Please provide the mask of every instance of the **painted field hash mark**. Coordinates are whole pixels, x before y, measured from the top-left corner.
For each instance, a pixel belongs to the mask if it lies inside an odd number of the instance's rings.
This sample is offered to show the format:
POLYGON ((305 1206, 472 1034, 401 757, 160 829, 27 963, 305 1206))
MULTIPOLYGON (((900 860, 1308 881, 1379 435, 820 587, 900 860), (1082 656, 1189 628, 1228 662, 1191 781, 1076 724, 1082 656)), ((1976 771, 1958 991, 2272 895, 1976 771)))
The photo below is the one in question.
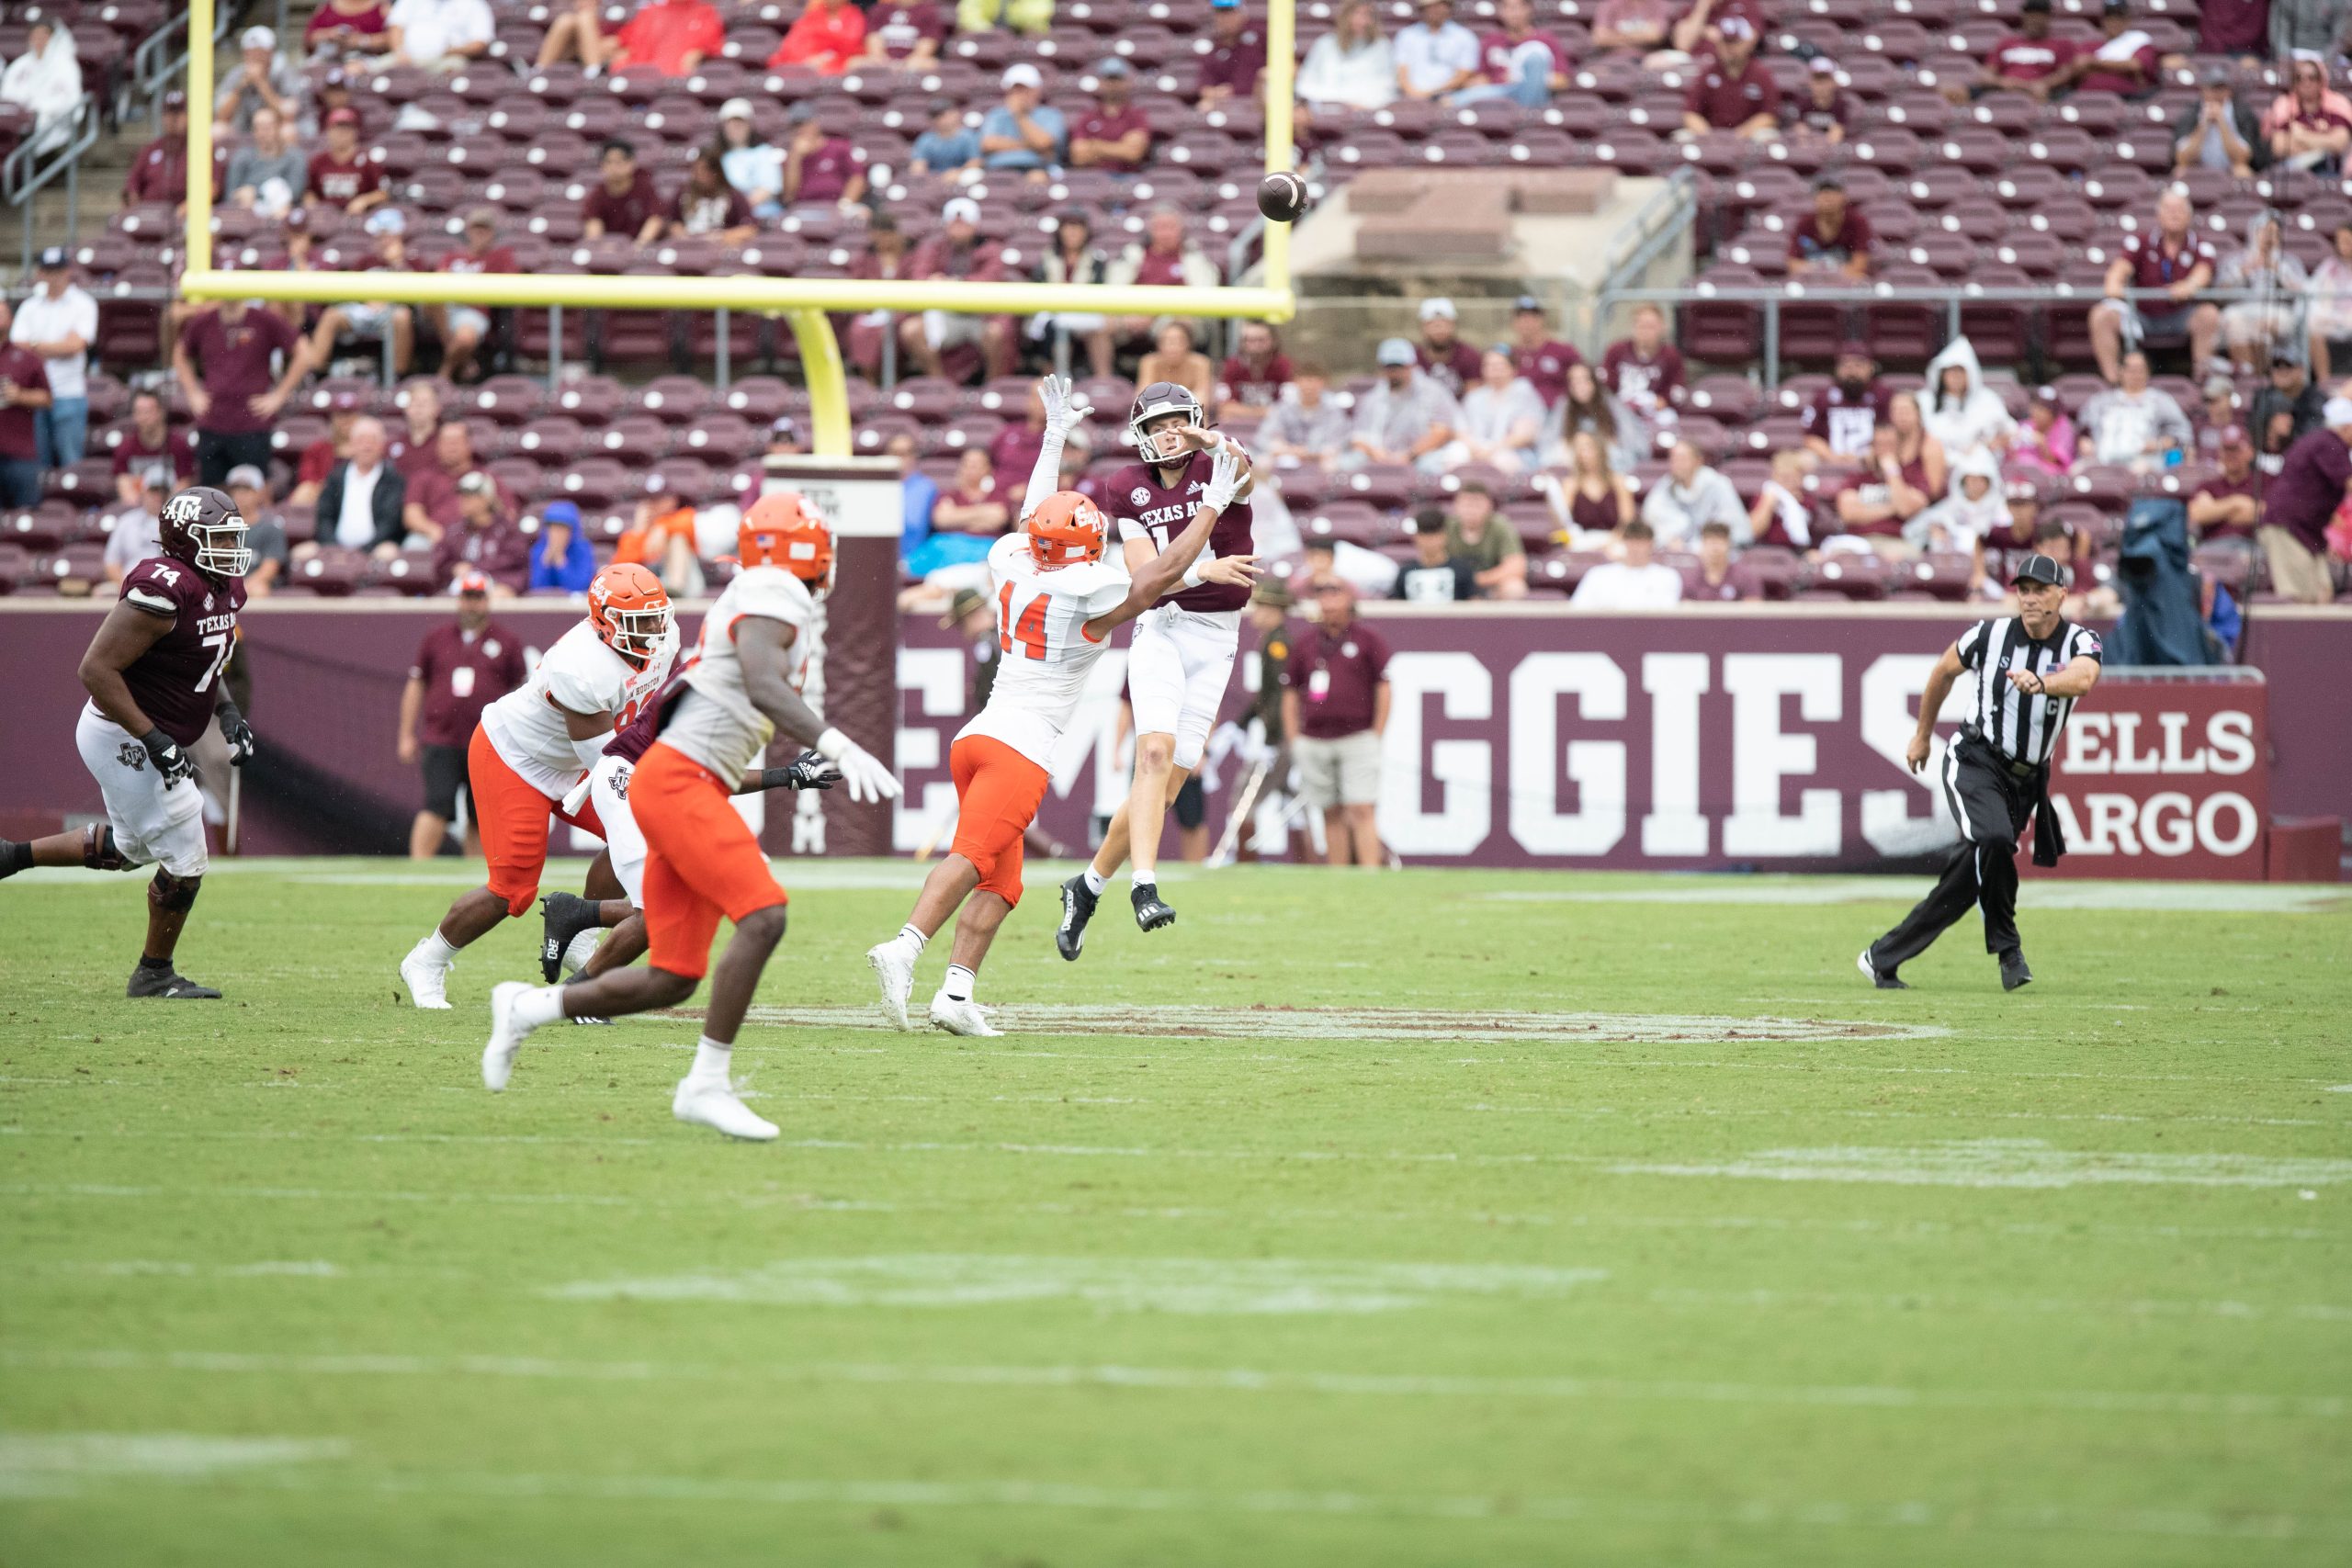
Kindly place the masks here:
POLYGON ((1610 1167, 1614 1173, 1781 1180, 1984 1188, 2053 1189, 2110 1184, 2224 1187, 2314 1187, 2352 1181, 2352 1159, 2256 1156, 2222 1153, 2165 1154, 2066 1150, 2038 1140, 1956 1140, 1918 1147, 1838 1146, 1761 1150, 1731 1161, 1702 1164, 1624 1163, 1610 1167))
POLYGON ((346 1457, 350 1445, 341 1438, 243 1438, 180 1433, 0 1433, 0 1496, 19 1497, 68 1495, 92 1480, 137 1476, 177 1480, 200 1479, 232 1471, 274 1470, 282 1466, 346 1457))
POLYGON ((557 1299, 742 1303, 793 1306, 963 1307, 1061 1300, 1080 1302, 1108 1311, 1145 1311, 1214 1315, 1378 1313, 1426 1306, 1443 1297, 1503 1296, 1522 1300, 1555 1297, 1608 1277, 1599 1269, 1487 1265, 1393 1264, 1292 1259, 1103 1258, 920 1254, 791 1259, 748 1270, 573 1282, 543 1292, 557 1299))
MULTIPOLYGON (((1554 1043, 1757 1042, 1786 1043, 1849 1039, 1913 1039, 1942 1036, 1949 1032, 1937 1026, 1864 1021, 1671 1014, 1483 1011, 1374 1008, 1211 1007, 1050 1004, 1007 1004, 994 1021, 1012 1032, 1061 1035, 1122 1035, 1257 1040, 1382 1040, 1491 1043, 1531 1041, 1554 1043)), ((798 1028, 888 1030, 893 1027, 872 1007, 752 1007, 752 1022, 798 1028)))

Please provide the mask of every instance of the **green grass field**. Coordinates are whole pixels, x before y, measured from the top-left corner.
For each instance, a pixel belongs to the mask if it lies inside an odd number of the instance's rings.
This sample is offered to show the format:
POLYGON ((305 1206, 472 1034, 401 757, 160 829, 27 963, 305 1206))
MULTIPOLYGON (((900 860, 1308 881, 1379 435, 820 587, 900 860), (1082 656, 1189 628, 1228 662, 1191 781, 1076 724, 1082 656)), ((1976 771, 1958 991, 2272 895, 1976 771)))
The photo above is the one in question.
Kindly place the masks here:
POLYGON ((476 1076, 491 983, 533 973, 537 920, 493 933, 452 976, 456 1012, 420 1014, 396 998, 395 963, 463 883, 460 865, 232 863, 208 879, 181 967, 232 994, 216 1005, 122 1001, 143 907, 135 879, 33 873, 0 889, 0 1563, 33 1565, 795 1562, 831 1564, 2319 1564, 2352 1552, 2352 893, 2306 888, 2029 886, 2022 925, 2040 983, 2007 998, 1970 924, 1909 970, 1910 993, 1871 991, 1852 958, 1925 882, 1243 870, 1169 880, 1181 922, 1148 940, 1106 914, 1081 964, 1053 956, 1046 867, 981 981, 1016 1034, 989 1042, 877 1031, 862 951, 901 921, 917 873, 902 863, 789 867, 794 924, 736 1059, 780 1144, 734 1145, 668 1116, 696 1030, 683 1017, 542 1032, 498 1098, 476 1076))

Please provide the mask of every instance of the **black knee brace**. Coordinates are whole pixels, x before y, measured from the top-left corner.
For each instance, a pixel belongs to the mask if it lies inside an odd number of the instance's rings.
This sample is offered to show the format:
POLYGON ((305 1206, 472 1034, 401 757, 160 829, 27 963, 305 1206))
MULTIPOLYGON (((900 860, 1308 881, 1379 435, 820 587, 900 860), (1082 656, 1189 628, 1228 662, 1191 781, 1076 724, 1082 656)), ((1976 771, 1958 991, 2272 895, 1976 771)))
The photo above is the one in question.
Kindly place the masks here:
POLYGON ((192 908, 200 888, 202 876, 179 879, 159 866, 149 889, 149 899, 158 908, 168 912, 184 913, 192 908))
POLYGON ((86 868, 111 871, 130 868, 132 863, 119 852, 109 825, 93 824, 85 827, 83 838, 83 861, 86 868))

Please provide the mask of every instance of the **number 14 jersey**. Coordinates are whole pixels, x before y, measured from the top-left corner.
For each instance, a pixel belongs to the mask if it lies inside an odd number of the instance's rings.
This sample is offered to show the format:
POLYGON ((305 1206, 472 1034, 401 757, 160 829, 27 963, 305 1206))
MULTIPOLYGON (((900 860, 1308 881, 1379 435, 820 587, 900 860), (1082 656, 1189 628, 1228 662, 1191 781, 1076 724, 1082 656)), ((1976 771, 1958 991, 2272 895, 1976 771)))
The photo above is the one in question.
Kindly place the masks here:
POLYGON ((1050 771, 1054 749, 1074 716, 1095 662, 1109 644, 1087 637, 1085 624, 1124 604, 1131 583, 1123 570, 1107 562, 1087 562, 1046 570, 1037 565, 1025 532, 1000 537, 988 557, 997 612, 1000 654, 997 675, 986 705, 957 735, 992 737, 1050 771))

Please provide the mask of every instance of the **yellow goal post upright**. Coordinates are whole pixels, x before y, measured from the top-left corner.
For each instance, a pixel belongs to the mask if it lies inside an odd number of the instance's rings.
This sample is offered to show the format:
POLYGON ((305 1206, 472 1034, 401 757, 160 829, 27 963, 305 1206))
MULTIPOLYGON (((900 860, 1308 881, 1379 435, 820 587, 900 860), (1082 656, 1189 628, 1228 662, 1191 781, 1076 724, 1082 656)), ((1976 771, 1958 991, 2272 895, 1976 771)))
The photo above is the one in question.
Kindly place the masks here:
MULTIPOLYGON (((1180 287, 928 281, 883 282, 831 278, 711 277, 580 275, 389 274, 340 272, 220 271, 212 265, 210 180, 193 175, 213 164, 210 107, 215 90, 212 31, 217 0, 189 0, 189 180, 181 294, 187 299, 244 299, 324 304, 363 299, 411 304, 746 311, 784 316, 796 336, 811 404, 811 447, 818 457, 848 457, 854 451, 846 395, 846 369, 827 312, 941 310, 970 314, 1093 313, 1136 317, 1248 318, 1286 322, 1296 311, 1289 270, 1289 226, 1269 222, 1263 232, 1261 285, 1200 289, 1180 287)), ((1288 169, 1292 160, 1295 0, 1269 0, 1263 92, 1266 171, 1288 169)))

